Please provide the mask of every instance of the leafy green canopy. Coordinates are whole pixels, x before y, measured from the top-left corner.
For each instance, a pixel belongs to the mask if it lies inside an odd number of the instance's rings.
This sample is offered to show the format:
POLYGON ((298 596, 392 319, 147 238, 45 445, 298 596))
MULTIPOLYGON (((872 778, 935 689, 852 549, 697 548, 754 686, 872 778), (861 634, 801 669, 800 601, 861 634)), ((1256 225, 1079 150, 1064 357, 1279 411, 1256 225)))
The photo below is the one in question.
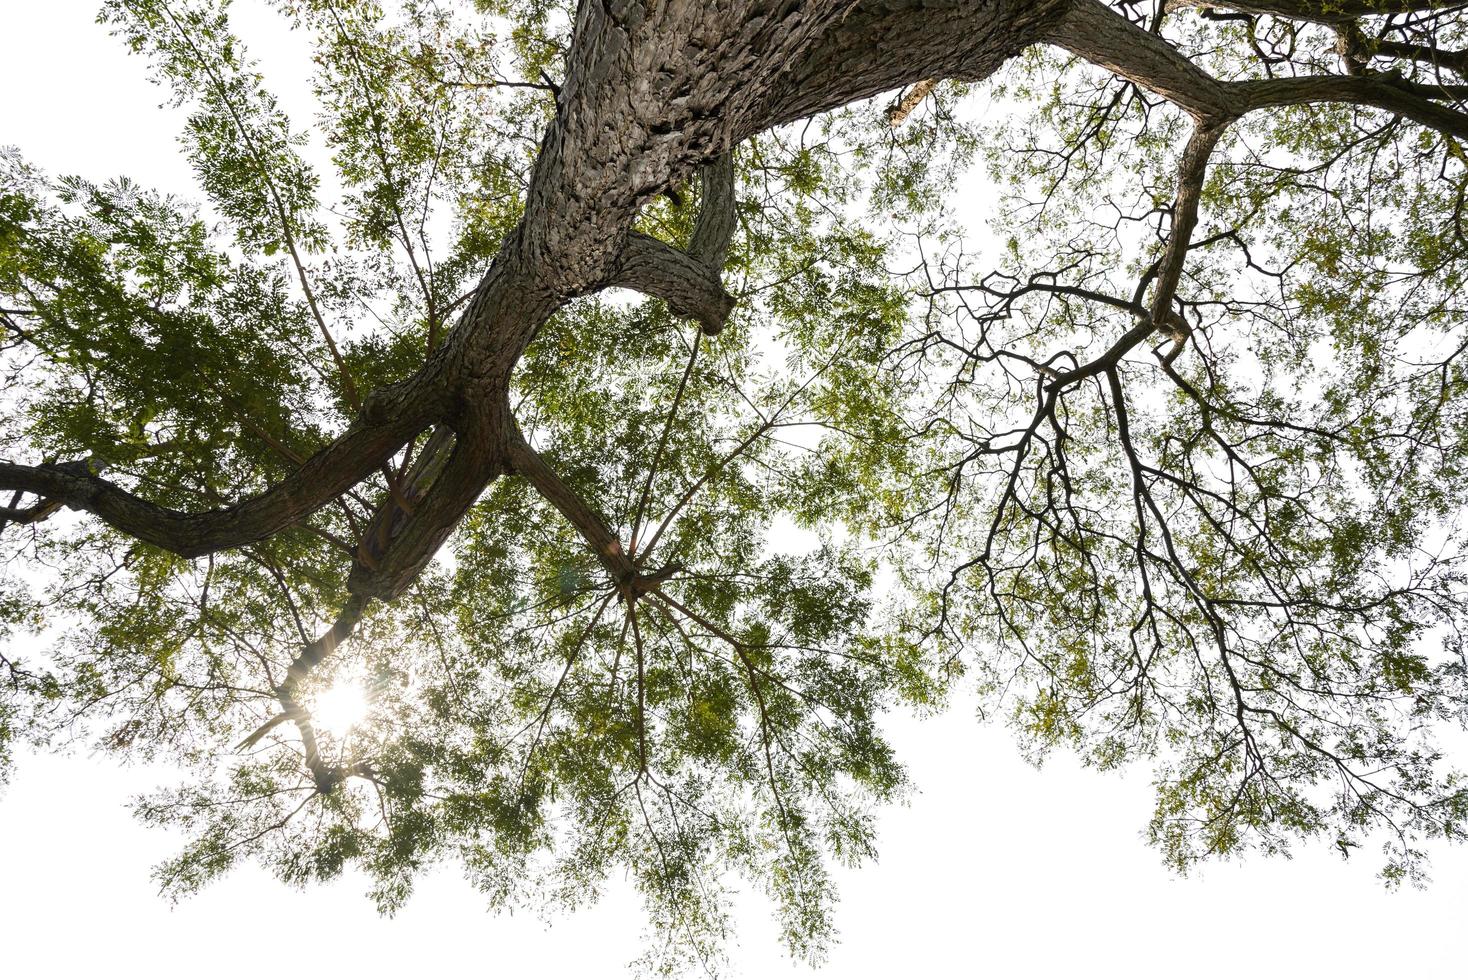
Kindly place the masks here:
MULTIPOLYGON (((188 781, 137 803, 144 820, 187 827, 193 843, 157 873, 166 890, 187 893, 248 858, 297 883, 365 868, 384 911, 403 903, 420 868, 451 859, 498 903, 588 901, 616 868, 628 868, 646 900, 660 967, 718 959, 732 873, 761 883, 776 900, 790 949, 814 958, 833 933, 828 858, 855 863, 873 854, 873 806, 901 795, 905 777, 878 728, 886 710, 936 707, 964 673, 1037 755, 1067 745, 1101 768, 1151 759, 1159 795, 1151 832, 1172 863, 1321 836, 1347 853, 1369 839, 1385 841, 1390 879, 1419 873, 1422 837, 1462 838, 1468 794, 1434 747, 1432 730, 1466 723, 1462 541, 1467 159, 1457 137, 1360 104, 1287 106, 1234 119, 1203 151, 1196 229, 1175 248, 1189 179, 1187 115, 1117 75, 1036 47, 981 90, 944 82, 915 105, 862 104, 751 138, 736 149, 735 229, 723 276, 738 301, 726 330, 710 338, 657 303, 609 293, 575 299, 542 328, 516 370, 510 402, 529 443, 650 573, 636 590, 614 579, 553 502, 518 475, 492 482, 426 571, 396 601, 354 607, 347 579, 408 472, 433 457, 427 432, 366 481, 288 529, 242 547, 188 560, 16 492, 4 512, 0 745, 89 739, 118 755, 175 759, 188 781), (1003 254, 975 254, 950 215, 960 174, 985 156, 1004 197, 994 216, 1003 254), (333 731, 311 706, 346 683, 366 692, 367 719, 333 731), (300 657, 346 610, 352 637, 302 670, 300 657)), ((280 0, 279 12, 312 41, 316 119, 287 120, 218 3, 111 0, 101 14, 188 113, 182 139, 202 200, 36 172, 13 150, 0 159, 0 286, 7 460, 71 464, 181 512, 216 508, 272 487, 352 422, 368 393, 413 374, 443 339, 519 218, 569 40, 570 3, 280 0)), ((1211 18, 1179 13, 1152 23, 1178 54, 1227 81, 1330 74, 1377 59, 1394 58, 1398 77, 1455 92, 1445 57, 1468 42, 1453 14, 1403 14, 1339 23, 1247 13, 1211 18), (1443 51, 1436 64, 1391 45, 1443 51)), ((643 210, 640 230, 680 247, 693 237, 703 186, 678 187, 643 210)))

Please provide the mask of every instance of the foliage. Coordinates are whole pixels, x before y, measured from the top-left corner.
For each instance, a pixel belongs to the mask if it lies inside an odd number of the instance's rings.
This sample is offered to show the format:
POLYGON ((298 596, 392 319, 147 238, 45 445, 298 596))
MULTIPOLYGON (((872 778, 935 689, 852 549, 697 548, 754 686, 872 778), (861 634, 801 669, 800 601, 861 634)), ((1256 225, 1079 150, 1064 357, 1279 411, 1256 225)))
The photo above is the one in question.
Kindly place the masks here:
MULTIPOLYGON (((881 97, 758 134, 735 149, 734 231, 722 276, 738 302, 725 330, 709 337, 658 301, 610 291, 573 298, 542 326, 516 367, 508 395, 516 423, 561 490, 519 473, 489 483, 424 572, 393 602, 364 602, 350 580, 418 473, 434 471, 434 434, 423 431, 366 480, 279 534, 189 559, 17 491, 6 509, 0 600, 0 747, 84 738, 118 755, 175 759, 188 780, 137 802, 143 820, 187 828, 192 843, 157 873, 167 891, 186 894, 249 858, 296 884, 363 868, 385 913, 403 904, 423 867, 455 861, 498 904, 589 902, 623 868, 647 901, 652 968, 717 967, 736 875, 772 895, 791 951, 816 960, 835 932, 828 861, 858 863, 875 855, 875 810, 907 789, 880 725, 886 711, 938 709, 964 676, 1037 758, 1065 746, 1102 769, 1148 759, 1158 788, 1150 834, 1171 864, 1322 837, 1346 855, 1369 840, 1385 844, 1388 880, 1420 877, 1424 838, 1464 836, 1468 795, 1434 738, 1468 723, 1461 533, 1468 407, 1464 151, 1458 137, 1366 103, 1288 104, 1229 120, 1190 172, 1199 123, 1132 79, 1035 46, 985 86, 944 82, 897 126, 881 97), (1000 255, 975 254, 949 212, 975 161, 988 162, 1000 255), (339 731, 311 721, 311 705, 345 683, 367 691, 368 717, 339 731), (619 581, 563 499, 596 515, 639 574, 619 581), (45 655, 15 654, 46 633, 45 655)), ((314 122, 289 121, 229 21, 226 2, 109 0, 101 16, 187 113, 181 140, 197 176, 199 201, 112 180, 44 176, 11 150, 0 156, 0 312, 6 392, 0 455, 99 474, 160 506, 186 512, 224 507, 278 484, 354 423, 371 393, 414 376, 441 346, 520 219, 572 36, 568 3, 280 0, 274 6, 313 46, 314 122)), ((1227 82, 1333 74, 1342 59, 1316 53, 1346 36, 1346 64, 1389 56, 1407 82, 1463 87, 1392 45, 1461 49, 1465 24, 1449 11, 1320 21, 1263 14, 1159 16, 1142 29, 1227 82)), ((637 230, 689 249, 712 186, 707 171, 644 206, 637 230)))

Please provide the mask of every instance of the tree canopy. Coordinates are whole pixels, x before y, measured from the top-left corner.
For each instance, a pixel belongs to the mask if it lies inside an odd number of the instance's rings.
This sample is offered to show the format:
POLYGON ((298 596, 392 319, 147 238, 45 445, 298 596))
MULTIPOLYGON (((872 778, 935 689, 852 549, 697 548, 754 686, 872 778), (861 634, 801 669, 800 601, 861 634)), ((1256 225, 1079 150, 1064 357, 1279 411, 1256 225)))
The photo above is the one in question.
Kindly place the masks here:
POLYGON ((179 139, 198 184, 173 195, 112 174, 47 175, 12 148, 0 153, 0 556, 0 748, 85 741, 122 756, 175 760, 188 781, 137 802, 142 820, 187 828, 191 844, 156 873, 166 891, 186 894, 247 859, 299 883, 364 868, 383 911, 400 906, 425 866, 454 862, 497 904, 577 905, 624 869, 646 899, 653 968, 717 967, 734 882, 753 880, 772 896, 791 952, 816 959, 834 932, 829 865, 874 855, 874 810, 907 788, 880 724, 890 710, 935 711, 963 684, 1038 757, 1060 747, 1103 769, 1140 761, 1156 775, 1150 836, 1172 866, 1309 839, 1344 853, 1382 847, 1388 882, 1421 877, 1427 839, 1465 837, 1468 789, 1442 747, 1468 724, 1463 528, 1468 454, 1468 17, 1462 4, 1408 0, 992 0, 475 0, 270 0, 313 47, 314 118, 289 119, 218 0, 107 0, 98 20, 141 58, 186 121, 179 139), (994 250, 966 238, 955 204, 978 177, 997 190, 994 250), (362 717, 330 720, 327 705, 356 690, 362 717))

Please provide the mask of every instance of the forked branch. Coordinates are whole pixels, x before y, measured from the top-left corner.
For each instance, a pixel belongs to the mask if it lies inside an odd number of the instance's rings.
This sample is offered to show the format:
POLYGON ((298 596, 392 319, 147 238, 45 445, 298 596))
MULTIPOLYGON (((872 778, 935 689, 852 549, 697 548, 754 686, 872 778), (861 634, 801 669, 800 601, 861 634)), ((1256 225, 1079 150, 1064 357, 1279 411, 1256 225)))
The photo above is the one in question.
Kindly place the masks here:
POLYGON ((631 232, 606 285, 630 288, 664 300, 675 314, 699 321, 705 334, 712 336, 721 332, 735 301, 722 285, 721 272, 735 224, 734 170, 731 154, 720 155, 701 168, 703 201, 689 249, 685 251, 643 233, 631 232))

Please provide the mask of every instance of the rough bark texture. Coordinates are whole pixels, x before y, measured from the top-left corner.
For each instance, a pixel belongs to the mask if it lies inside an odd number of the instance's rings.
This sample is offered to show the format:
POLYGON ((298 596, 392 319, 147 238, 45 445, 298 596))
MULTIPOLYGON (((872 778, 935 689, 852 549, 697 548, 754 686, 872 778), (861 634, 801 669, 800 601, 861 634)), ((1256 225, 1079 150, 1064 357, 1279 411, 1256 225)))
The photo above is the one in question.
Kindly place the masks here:
POLYGON ((350 585, 356 596, 392 599, 412 581, 490 481, 516 467, 543 476, 543 466, 519 437, 506 399, 513 369, 542 324, 570 298, 611 285, 628 286, 666 300, 675 313, 697 319, 710 334, 721 329, 733 302, 718 278, 734 223, 731 148, 740 140, 778 124, 929 77, 980 79, 1035 40, 1065 6, 1058 0, 1027 4, 1010 0, 684 0, 650 3, 582 2, 554 119, 543 139, 521 219, 457 323, 421 371, 407 382, 369 395, 357 423, 280 485, 230 508, 187 515, 153 505, 82 467, 0 464, 0 485, 83 510, 148 543, 191 557, 256 541, 302 520, 362 480, 436 424, 453 432, 452 443, 438 442, 433 478, 386 502, 360 546, 350 585), (703 163, 704 208, 687 252, 630 230, 641 206, 703 163))
MULTIPOLYGON (((1468 95, 1463 85, 1423 85, 1366 70, 1370 58, 1403 57, 1464 73, 1465 55, 1391 41, 1368 47, 1358 37, 1343 54, 1351 74, 1230 82, 1212 77, 1166 41, 1097 0, 582 0, 554 113, 530 177, 523 215, 456 322, 413 378, 368 394, 352 426, 275 487, 229 507, 191 515, 161 507, 103 478, 91 461, 36 466, 0 462, 0 489, 16 492, 0 523, 40 521, 61 505, 88 512, 126 535, 189 558, 244 545, 298 524, 383 468, 404 448, 414 454, 357 543, 347 600, 329 631, 304 645, 275 693, 282 711, 241 744, 249 746, 286 720, 296 723, 316 788, 325 793, 351 773, 322 764, 308 712, 295 700, 298 683, 351 634, 373 600, 392 600, 410 586, 490 482, 517 472, 578 532, 617 584, 629 608, 670 572, 642 568, 666 523, 645 543, 626 544, 522 437, 509 403, 512 372, 541 326, 569 300, 608 287, 627 287, 657 297, 713 335, 723 329, 735 301, 720 280, 736 218, 732 148, 764 130, 884 92, 919 85, 891 118, 894 126, 938 80, 980 81, 1032 44, 1051 42, 1177 105, 1195 118, 1194 134, 1181 159, 1167 250, 1149 275, 1153 294, 1121 304, 1138 315, 1138 324, 1091 362, 1051 376, 1037 426, 1068 384, 1103 374, 1112 386, 1122 440, 1129 446, 1117 363, 1160 329, 1173 329, 1173 350, 1160 358, 1167 372, 1187 333, 1173 305, 1195 224, 1209 155, 1228 126, 1248 111, 1336 101, 1380 109, 1468 141, 1468 115, 1452 104, 1468 95), (686 249, 632 230, 641 207, 699 171, 702 209, 686 249)), ((1194 7, 1233 16, 1267 14, 1336 26, 1344 37, 1362 15, 1437 9, 1438 4, 1404 0, 1173 0, 1167 8, 1194 7)))
POLYGON ((1196 66, 1163 39, 1118 16, 1098 0, 1078 0, 1047 35, 1047 40, 1177 104, 1195 117, 1231 117, 1237 115, 1238 103, 1231 96, 1227 86, 1196 66))
POLYGON ((740 136, 931 78, 976 81, 987 77, 1011 57, 1040 40, 1042 32, 1070 6, 1066 0, 991 0, 982 3, 959 0, 867 0, 850 5, 837 28, 823 35, 786 69, 771 90, 759 124, 742 130, 740 136))
MULTIPOLYGON (((605 530, 557 495, 539 460, 520 439, 507 399, 513 370, 538 330, 567 300, 611 285, 627 286, 664 299, 675 313, 698 320, 709 334, 721 329, 733 303, 719 278, 734 221, 731 147, 762 130, 890 90, 935 79, 979 80, 1033 43, 1054 42, 1174 102, 1195 116, 1208 133, 1253 108, 1341 100, 1379 107, 1468 139, 1468 116, 1435 101, 1453 93, 1380 76, 1303 78, 1229 84, 1210 77, 1170 45, 1094 0, 586 0, 578 11, 564 79, 530 182, 523 216, 451 331, 414 378, 368 395, 356 423, 279 485, 234 507, 188 515, 154 505, 77 464, 28 466, 0 462, 0 486, 91 513, 126 534, 189 558, 244 544, 298 523, 376 471, 393 455, 434 427, 450 433, 431 441, 432 472, 396 489, 361 545, 350 582, 354 596, 391 599, 410 584, 491 480, 520 469, 598 546, 605 530), (636 215, 650 199, 701 166, 704 207, 687 251, 632 231, 636 215)), ((1301 2, 1218 4, 1233 10, 1323 19, 1384 9, 1374 0, 1346 4, 1301 2)), ((1428 4, 1400 2, 1390 9, 1426 9, 1428 4)), ((33 512, 11 507, 13 520, 33 512)))

